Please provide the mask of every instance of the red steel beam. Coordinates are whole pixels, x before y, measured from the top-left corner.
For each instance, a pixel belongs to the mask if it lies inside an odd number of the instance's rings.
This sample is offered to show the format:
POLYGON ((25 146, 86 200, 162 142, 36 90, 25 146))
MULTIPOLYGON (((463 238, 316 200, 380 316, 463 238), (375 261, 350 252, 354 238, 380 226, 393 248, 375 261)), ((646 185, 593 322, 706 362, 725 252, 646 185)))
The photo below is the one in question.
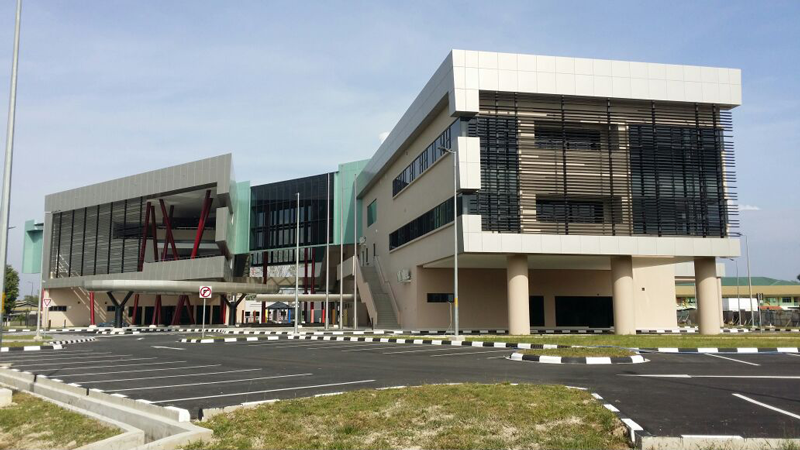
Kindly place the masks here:
POLYGON ((191 259, 194 259, 197 255, 199 248, 208 214, 211 204, 211 197, 210 199, 211 190, 207 190, 205 195, 205 199, 203 204, 203 208, 201 212, 201 216, 199 221, 196 235, 193 248, 191 255, 191 259))
POLYGON ((172 220, 172 216, 174 209, 174 205, 170 205, 170 212, 171 213, 167 214, 167 210, 163 199, 159 199, 161 209, 163 218, 163 222, 166 228, 166 233, 164 249, 162 259, 166 260, 167 250, 167 244, 171 245, 173 256, 173 260, 177 260, 179 257, 176 246, 173 233, 171 224, 172 220))
POLYGON ((224 295, 220 295, 220 324, 224 325, 226 322, 227 324, 225 314, 226 316, 226 299, 224 295))
POLYGON ((148 235, 148 226, 150 219, 150 209, 151 205, 149 200, 146 205, 146 211, 145 220, 143 226, 143 237, 139 256, 138 271, 142 271, 146 251, 146 247, 148 235))
POLYGON ((90 291, 89 295, 90 303, 90 325, 94 326, 95 324, 95 293, 90 291))
POLYGON ((154 260, 157 262, 159 261, 158 250, 157 232, 155 214, 155 207, 150 204, 151 212, 151 221, 153 237, 154 260))
POLYGON ((161 320, 161 295, 156 295, 155 300, 154 310, 152 318, 151 325, 155 325, 160 324, 161 320))

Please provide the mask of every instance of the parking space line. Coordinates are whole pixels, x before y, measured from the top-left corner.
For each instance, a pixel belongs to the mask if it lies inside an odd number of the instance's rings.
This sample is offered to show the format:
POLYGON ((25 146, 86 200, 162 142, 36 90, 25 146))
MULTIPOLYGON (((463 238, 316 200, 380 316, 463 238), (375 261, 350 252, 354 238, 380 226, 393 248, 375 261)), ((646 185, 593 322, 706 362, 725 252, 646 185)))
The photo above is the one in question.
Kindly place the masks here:
MULTIPOLYGON (((440 348, 431 349, 415 350, 408 350, 387 352, 382 353, 385 355, 397 354, 412 353, 430 352, 445 351, 451 351, 455 348, 448 347, 440 348)), ((468 347, 463 349, 466 350, 471 349, 468 347)))
POLYGON ((763 407, 780 413, 794 418, 800 420, 800 415, 795 414, 778 408, 755 400, 740 394, 734 393, 732 395, 739 398, 752 403, 763 407))
POLYGON ((395 348, 398 346, 395 344, 390 345, 372 344, 374 345, 369 347, 363 346, 344 346, 344 348, 361 347, 361 348, 352 349, 348 350, 341 350, 341 352, 354 352, 380 350, 388 348, 395 348))
POLYGON ((236 393, 223 394, 204 396, 190 397, 156 401, 150 402, 154 404, 167 403, 173 402, 174 403, 194 400, 198 400, 212 398, 230 397, 239 396, 245 396, 253 394, 259 394, 297 390, 302 390, 347 385, 373 383, 377 380, 362 380, 346 382, 324 384, 283 388, 255 391, 236 393))
MULTIPOLYGON (((120 359, 118 360, 112 359, 118 357, 116 356, 113 357, 105 358, 101 360, 86 361, 72 362, 65 362, 61 363, 57 362, 55 364, 51 363, 23 364, 20 364, 17 366, 28 367, 46 366, 61 367, 67 365, 94 363, 126 362, 133 361, 146 360, 159 359, 156 357, 138 358, 120 359)), ((41 370, 40 368, 35 370, 41 370)))
MULTIPOLYGON (((131 364, 120 364, 100 366, 75 367, 71 368, 63 368, 57 367, 53 369, 35 369, 38 371, 54 371, 81 370, 85 369, 108 368, 136 366, 160 365, 169 364, 184 363, 187 361, 171 361, 169 362, 141 363, 131 364)), ((156 358, 144 358, 147 359, 158 359, 156 358)))
POLYGON ((502 352, 507 353, 511 353, 511 349, 506 349, 502 350, 495 350, 475 352, 461 352, 445 354, 429 355, 431 357, 439 357, 454 356, 469 355, 478 354, 493 353, 502 352))
MULTIPOLYGON (((47 356, 37 352, 36 356, 32 355, 26 358, 2 359, 0 362, 17 362, 34 361, 51 360, 55 361, 60 360, 67 360, 89 358, 98 358, 97 354, 90 356, 85 356, 65 355, 59 352, 58 355, 47 356)), ((110 355, 112 352, 106 352, 98 355, 110 355)), ((123 355, 126 356, 132 356, 130 355, 123 355)))
POLYGON ((755 366, 760 366, 760 364, 744 361, 732 358, 714 354, 706 353, 705 355, 718 358, 736 362, 755 366))
MULTIPOLYGON (((234 373, 257 371, 262 370, 261 368, 254 368, 252 369, 244 369, 223 371, 204 373, 199 373, 195 372, 190 374, 162 375, 151 377, 128 378, 109 380, 88 381, 80 380, 75 380, 76 383, 91 383, 93 384, 108 383, 130 381, 136 381, 154 379, 158 379, 182 377, 195 377, 212 375, 234 373)), ((173 369, 151 369, 154 370, 175 370, 173 369)))
POLYGON ((241 345, 247 347, 262 346, 273 347, 277 348, 288 347, 298 347, 317 346, 324 343, 331 342, 329 343, 334 344, 337 342, 323 341, 307 343, 280 343, 282 344, 269 343, 253 344, 241 345))
POLYGON ((152 390, 170 388, 193 386, 197 386, 217 384, 263 380, 310 376, 314 374, 311 373, 303 373, 299 374, 295 374, 259 377, 253 378, 243 379, 225 380, 206 382, 191 383, 172 385, 163 385, 147 387, 128 388, 122 389, 106 390, 106 392, 118 392, 133 391, 152 390))
POLYGON ((153 372, 156 371, 181 370, 212 367, 217 367, 222 364, 213 364, 211 365, 202 365, 181 367, 165 368, 152 369, 132 370, 119 371, 105 372, 101 372, 86 374, 82 373, 69 375, 70 374, 62 375, 58 375, 62 378, 70 377, 91 376, 105 375, 123 373, 153 372))

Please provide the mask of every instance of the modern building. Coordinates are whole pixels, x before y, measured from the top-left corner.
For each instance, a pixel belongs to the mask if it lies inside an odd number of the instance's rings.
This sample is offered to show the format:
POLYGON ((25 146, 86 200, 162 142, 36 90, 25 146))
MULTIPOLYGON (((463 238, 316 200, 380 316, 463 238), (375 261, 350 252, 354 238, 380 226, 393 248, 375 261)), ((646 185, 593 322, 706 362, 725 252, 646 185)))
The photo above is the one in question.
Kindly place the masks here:
MULTIPOLYGON (((44 226, 44 286, 63 322, 88 323, 90 316, 126 305, 131 323, 191 323, 198 314, 197 283, 213 281, 226 296, 207 311, 213 322, 262 322, 272 302, 293 300, 295 279, 301 287, 306 322, 320 322, 324 294, 344 301, 356 284, 359 309, 339 311, 347 318, 358 315, 359 325, 408 328, 452 328, 454 245, 458 254, 460 326, 467 328, 508 328, 513 334, 527 334, 532 327, 613 327, 616 333, 676 326, 675 264, 692 263, 696 274, 700 330, 716 334, 722 322, 716 258, 738 257, 731 110, 741 104, 741 75, 738 69, 452 50, 370 160, 341 165, 336 172, 259 186, 234 181, 230 154, 47 196, 44 226), (244 294, 252 295, 246 318, 229 313, 244 294), (301 195, 299 256, 295 253, 296 193, 301 195), (298 256, 302 273, 293 272, 298 256)), ((328 308, 328 321, 337 320, 335 308, 328 308)))

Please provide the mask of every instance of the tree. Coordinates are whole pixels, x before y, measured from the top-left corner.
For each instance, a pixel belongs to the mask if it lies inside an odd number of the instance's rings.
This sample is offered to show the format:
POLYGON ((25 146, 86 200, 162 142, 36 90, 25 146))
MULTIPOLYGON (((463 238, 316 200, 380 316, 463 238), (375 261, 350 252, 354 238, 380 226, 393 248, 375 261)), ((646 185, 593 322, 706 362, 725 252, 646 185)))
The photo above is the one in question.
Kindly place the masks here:
POLYGON ((8 315, 14 309, 16 300, 19 294, 19 273, 10 265, 6 266, 4 299, 5 301, 4 314, 8 315))

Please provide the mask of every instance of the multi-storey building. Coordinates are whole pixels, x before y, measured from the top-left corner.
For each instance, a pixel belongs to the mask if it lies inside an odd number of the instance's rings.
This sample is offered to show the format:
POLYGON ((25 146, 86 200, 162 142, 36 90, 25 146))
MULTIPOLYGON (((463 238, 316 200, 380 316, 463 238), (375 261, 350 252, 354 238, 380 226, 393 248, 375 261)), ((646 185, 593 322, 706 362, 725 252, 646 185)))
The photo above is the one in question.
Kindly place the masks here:
MULTIPOLYGON (((716 333, 722 320, 715 257, 737 257, 731 109, 741 103, 741 73, 735 69, 454 50, 447 57, 370 160, 341 165, 336 172, 260 186, 234 182, 230 154, 47 196, 44 229, 44 286, 58 315, 54 325, 87 323, 96 314, 126 306, 128 321, 136 324, 196 322, 199 311, 194 290, 199 282, 218 282, 215 292, 227 295, 206 311, 212 322, 265 321, 268 302, 290 299, 297 276, 307 322, 323 321, 322 298, 351 292, 355 266, 359 308, 340 311, 346 318, 358 311, 359 324, 410 329, 452 326, 454 252, 457 247, 460 282, 457 303, 461 327, 507 328, 520 335, 535 327, 614 328, 617 333, 676 326, 675 263, 694 263, 701 332, 716 333), (245 319, 229 312, 244 294, 256 295, 245 319), (300 197, 300 253, 296 253, 297 193, 300 197), (102 308, 97 306, 96 292, 103 292, 102 308), (293 271, 299 257, 301 274, 293 271)), ((329 321, 339 319, 332 306, 327 312, 329 321)))

